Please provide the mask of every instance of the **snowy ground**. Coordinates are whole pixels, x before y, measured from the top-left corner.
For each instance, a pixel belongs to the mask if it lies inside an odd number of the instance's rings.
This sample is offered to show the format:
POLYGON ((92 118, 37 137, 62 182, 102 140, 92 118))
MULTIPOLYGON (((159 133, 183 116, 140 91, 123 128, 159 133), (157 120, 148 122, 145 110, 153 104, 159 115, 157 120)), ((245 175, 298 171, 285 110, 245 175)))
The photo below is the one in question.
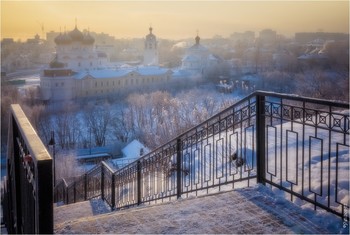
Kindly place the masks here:
POLYGON ((108 207, 99 199, 55 208, 55 233, 115 233, 124 233, 128 234, 135 233, 151 233, 194 234, 203 233, 207 234, 220 233, 266 233, 270 234, 295 233, 349 233, 348 227, 343 228, 343 221, 338 217, 322 211, 303 210, 281 197, 277 197, 267 188, 261 185, 251 188, 239 189, 234 191, 202 197, 179 200, 153 206, 142 206, 114 212, 108 212, 108 207))

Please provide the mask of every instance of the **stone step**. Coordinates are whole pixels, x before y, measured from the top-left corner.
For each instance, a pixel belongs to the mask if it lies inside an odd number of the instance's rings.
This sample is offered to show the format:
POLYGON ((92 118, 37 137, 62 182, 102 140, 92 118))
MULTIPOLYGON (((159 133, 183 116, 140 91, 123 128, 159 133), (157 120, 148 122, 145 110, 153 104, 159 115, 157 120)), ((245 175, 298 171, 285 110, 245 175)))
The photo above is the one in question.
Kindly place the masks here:
POLYGON ((82 218, 86 218, 95 216, 101 214, 105 214, 111 212, 111 210, 109 206, 105 204, 105 203, 101 198, 96 198, 89 201, 80 202, 66 205, 59 206, 55 205, 54 208, 54 220, 55 224, 59 224, 71 221, 76 221, 82 218))

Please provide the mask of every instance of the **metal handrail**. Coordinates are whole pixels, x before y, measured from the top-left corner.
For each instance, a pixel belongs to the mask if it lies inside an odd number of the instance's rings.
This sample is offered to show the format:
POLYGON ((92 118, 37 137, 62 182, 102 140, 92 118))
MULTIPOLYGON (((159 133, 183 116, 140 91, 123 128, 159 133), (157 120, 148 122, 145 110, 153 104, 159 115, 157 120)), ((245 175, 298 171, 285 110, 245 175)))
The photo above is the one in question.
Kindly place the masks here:
MULTIPOLYGON (((95 181, 100 184, 101 196, 113 208, 118 209, 144 203, 148 203, 200 193, 209 193, 209 189, 218 188, 219 192, 231 184, 233 189, 237 183, 244 181, 249 186, 251 180, 256 179, 258 183, 266 184, 280 189, 291 195, 291 199, 296 196, 318 207, 329 211, 339 216, 347 216, 332 206, 330 201, 331 193, 330 187, 331 168, 320 170, 322 174, 328 175, 328 192, 323 194, 318 192, 313 192, 311 183, 306 184, 304 178, 310 179, 312 172, 308 172, 304 167, 307 157, 311 158, 311 150, 307 153, 304 149, 313 147, 311 141, 322 143, 329 140, 328 157, 338 161, 338 146, 348 146, 346 140, 349 135, 349 103, 337 102, 298 96, 260 91, 256 91, 228 108, 214 115, 205 121, 191 128, 147 154, 115 171, 104 161, 86 173, 85 181, 91 174, 95 174, 95 181), (269 164, 273 164, 269 156, 270 152, 268 142, 274 140, 274 146, 280 145, 280 153, 275 152, 275 159, 279 158, 287 164, 289 163, 288 152, 282 141, 294 141, 298 140, 309 141, 309 146, 296 147, 296 154, 302 151, 302 156, 294 156, 297 163, 301 163, 302 170, 296 169, 294 173, 281 163, 281 173, 271 171, 269 164), (342 141, 336 144, 336 156, 330 154, 331 144, 332 132, 342 136, 342 141), (297 178, 302 174, 302 192, 297 191, 292 185, 299 185, 288 177, 295 173, 297 178), (306 134, 307 129, 316 131, 327 130, 327 137, 306 134), (315 196, 328 197, 328 204, 324 204, 315 196), (284 123, 291 123, 292 127, 283 127, 284 123), (275 138, 278 134, 281 141, 277 142, 275 138), (347 113, 341 112, 337 109, 346 109, 347 113), (282 170, 287 170, 286 176, 282 175, 282 170), (315 195, 314 199, 310 199, 310 194, 315 195), (298 124, 302 130, 295 129, 298 124), (105 196, 105 187, 108 192, 105 196), (109 178, 104 178, 107 173, 109 178)), ((340 205, 343 211, 349 206, 336 200, 331 203, 340 205)))

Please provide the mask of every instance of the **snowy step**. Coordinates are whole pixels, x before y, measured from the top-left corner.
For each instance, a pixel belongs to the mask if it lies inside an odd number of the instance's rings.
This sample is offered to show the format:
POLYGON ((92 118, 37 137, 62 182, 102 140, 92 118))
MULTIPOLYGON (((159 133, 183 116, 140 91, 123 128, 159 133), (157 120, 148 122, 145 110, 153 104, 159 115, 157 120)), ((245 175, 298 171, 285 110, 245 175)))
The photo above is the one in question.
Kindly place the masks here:
POLYGON ((54 209, 54 218, 55 226, 59 224, 65 223, 67 222, 76 221, 80 219, 98 215, 99 214, 103 214, 111 212, 111 211, 110 207, 103 202, 100 198, 96 198, 89 201, 80 202, 72 204, 60 206, 55 206, 54 209))
POLYGON ((342 219, 324 211, 315 211, 302 209, 282 198, 274 196, 271 191, 263 186, 257 186, 253 188, 241 189, 219 194, 194 198, 182 199, 162 204, 136 207, 130 209, 111 212, 101 200, 97 199, 92 202, 84 202, 55 208, 55 233, 128 233, 201 233, 340 233, 349 232, 342 229, 342 219), (97 212, 96 208, 101 208, 97 212))

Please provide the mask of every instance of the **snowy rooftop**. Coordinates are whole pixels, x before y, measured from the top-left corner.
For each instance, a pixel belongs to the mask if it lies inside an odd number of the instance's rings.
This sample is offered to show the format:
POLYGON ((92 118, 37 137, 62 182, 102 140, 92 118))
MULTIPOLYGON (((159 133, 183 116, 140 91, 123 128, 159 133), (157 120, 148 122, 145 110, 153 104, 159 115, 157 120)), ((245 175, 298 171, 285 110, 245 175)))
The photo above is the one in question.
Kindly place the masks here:
POLYGON ((122 149, 123 157, 124 161, 126 159, 134 159, 140 157, 140 150, 143 149, 143 155, 144 155, 150 152, 150 150, 137 140, 134 140, 131 142, 126 146, 122 149))
POLYGON ((191 62, 192 61, 197 61, 201 59, 194 55, 187 55, 181 60, 183 61, 187 61, 191 62))
POLYGON ((208 50, 208 49, 200 44, 195 44, 189 48, 188 47, 188 51, 202 51, 207 52, 208 50))
POLYGON ((201 75, 198 71, 194 69, 190 70, 191 69, 184 69, 178 68, 173 70, 172 78, 177 79, 196 79, 201 77, 201 75))
POLYGON ((343 228, 343 222, 341 218, 321 210, 316 211, 308 209, 303 209, 284 199, 276 196, 269 188, 261 185, 257 186, 208 196, 193 197, 186 199, 181 199, 157 205, 135 207, 130 209, 116 211, 112 212, 104 202, 99 199, 62 206, 54 208, 54 233, 71 234, 75 233, 92 234, 102 233, 117 234, 121 233, 126 234, 199 234, 237 234, 242 233, 247 234, 282 234, 291 233, 302 234, 339 233, 349 233, 349 226, 343 228))
POLYGON ((146 76, 153 75, 161 75, 171 71, 169 69, 156 66, 149 66, 133 67, 131 66, 126 68, 110 69, 102 69, 86 71, 83 71, 79 73, 74 77, 77 79, 82 79, 88 76, 98 79, 116 78, 123 77, 134 72, 135 73, 146 76))

